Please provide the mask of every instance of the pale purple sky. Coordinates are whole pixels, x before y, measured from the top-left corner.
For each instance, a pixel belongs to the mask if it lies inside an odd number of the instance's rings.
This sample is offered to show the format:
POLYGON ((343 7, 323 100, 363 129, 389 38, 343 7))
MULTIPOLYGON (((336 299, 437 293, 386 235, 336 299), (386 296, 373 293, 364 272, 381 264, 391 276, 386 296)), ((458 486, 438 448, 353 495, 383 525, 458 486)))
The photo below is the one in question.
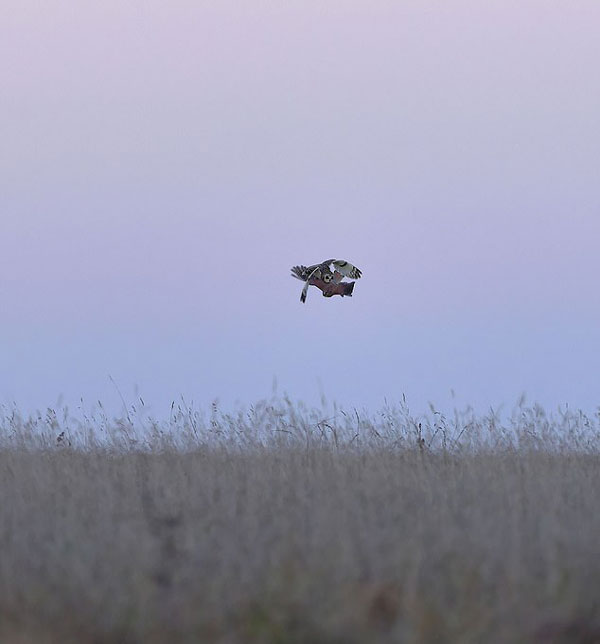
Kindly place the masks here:
POLYGON ((376 407, 405 393, 415 408, 447 400, 452 387, 460 400, 482 407, 514 402, 521 392, 549 406, 567 403, 593 410, 600 402, 600 256, 600 2, 504 1, 191 2, 73 2, 4 0, 0 25, 0 297, 0 403, 15 401, 25 410, 79 399, 117 401, 109 373, 132 400, 135 385, 159 416, 181 395, 202 405, 218 396, 223 402, 252 401, 270 394, 273 376, 292 397, 316 401, 321 390, 346 405, 376 407), (313 288, 305 306, 299 302, 301 284, 289 277, 289 266, 333 257, 348 259, 365 271, 352 299, 325 299, 313 288))

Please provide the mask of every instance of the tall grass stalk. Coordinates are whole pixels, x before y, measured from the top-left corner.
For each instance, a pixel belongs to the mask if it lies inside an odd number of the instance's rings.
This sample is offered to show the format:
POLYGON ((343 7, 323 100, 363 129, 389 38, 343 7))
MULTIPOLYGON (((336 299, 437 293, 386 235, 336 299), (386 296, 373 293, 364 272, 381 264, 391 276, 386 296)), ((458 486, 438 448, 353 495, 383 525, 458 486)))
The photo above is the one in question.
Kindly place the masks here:
POLYGON ((12 408, 3 408, 0 421, 0 642, 326 642, 600 642, 600 437, 598 416, 563 409, 548 415, 540 407, 520 405, 503 417, 492 411, 480 417, 470 409, 447 416, 432 408, 427 415, 413 416, 404 401, 369 415, 365 410, 311 409, 284 398, 260 402, 248 409, 227 414, 216 404, 207 412, 174 403, 170 418, 162 423, 148 416, 142 403, 130 407, 122 419, 109 418, 100 405, 75 417, 67 410, 44 412, 25 418, 12 408))

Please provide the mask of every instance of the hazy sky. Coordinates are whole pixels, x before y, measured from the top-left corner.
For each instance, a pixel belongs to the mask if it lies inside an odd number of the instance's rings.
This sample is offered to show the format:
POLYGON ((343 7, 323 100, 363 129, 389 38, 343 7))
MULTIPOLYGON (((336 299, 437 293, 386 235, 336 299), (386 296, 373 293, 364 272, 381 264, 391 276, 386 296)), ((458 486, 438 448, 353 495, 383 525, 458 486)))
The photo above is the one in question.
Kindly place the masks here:
POLYGON ((0 295, 0 401, 29 410, 55 404, 58 397, 118 403, 110 374, 129 401, 137 388, 160 416, 174 398, 251 402, 270 393, 274 376, 291 397, 317 401, 321 390, 344 404, 374 407, 405 394, 415 408, 447 400, 452 388, 460 401, 482 406, 513 403, 521 392, 549 406, 567 403, 591 410, 600 404, 600 257, 600 4, 597 0, 375 1, 108 1, 96 2, 3 0, 0 24, 0 295), (289 266, 333 257, 348 259, 364 270, 353 297, 325 299, 312 287, 306 305, 299 303, 301 284, 289 277, 289 266))

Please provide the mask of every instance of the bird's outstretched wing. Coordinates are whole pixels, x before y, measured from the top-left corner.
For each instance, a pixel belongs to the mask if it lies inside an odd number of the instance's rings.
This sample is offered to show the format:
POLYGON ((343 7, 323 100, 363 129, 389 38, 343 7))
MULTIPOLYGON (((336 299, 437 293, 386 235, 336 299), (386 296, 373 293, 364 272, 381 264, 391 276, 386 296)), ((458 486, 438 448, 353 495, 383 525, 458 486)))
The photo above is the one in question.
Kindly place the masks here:
POLYGON ((310 267, 307 267, 303 265, 299 265, 291 268, 291 276, 302 281, 306 281, 311 273, 318 265, 314 265, 310 267))
POLYGON ((362 275, 362 271, 353 265, 348 262, 344 260, 331 260, 331 262, 337 271, 338 271, 344 276, 348 277, 352 279, 359 279, 362 275))

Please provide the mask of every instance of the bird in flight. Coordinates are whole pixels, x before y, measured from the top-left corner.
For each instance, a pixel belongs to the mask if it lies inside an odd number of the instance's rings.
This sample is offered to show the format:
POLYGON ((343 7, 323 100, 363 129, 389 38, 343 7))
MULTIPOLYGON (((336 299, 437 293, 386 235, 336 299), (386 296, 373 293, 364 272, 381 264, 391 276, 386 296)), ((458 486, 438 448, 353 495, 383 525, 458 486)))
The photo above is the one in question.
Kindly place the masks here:
POLYGON ((305 282, 300 298, 301 302, 305 302, 309 285, 313 285, 320 289, 324 297, 331 297, 335 295, 346 296, 352 297, 355 282, 346 282, 342 281, 343 277, 348 277, 352 279, 357 279, 361 277, 362 273, 359 269, 348 262, 343 260, 330 259, 323 262, 307 267, 303 265, 295 266, 291 268, 292 276, 300 280, 305 282))

